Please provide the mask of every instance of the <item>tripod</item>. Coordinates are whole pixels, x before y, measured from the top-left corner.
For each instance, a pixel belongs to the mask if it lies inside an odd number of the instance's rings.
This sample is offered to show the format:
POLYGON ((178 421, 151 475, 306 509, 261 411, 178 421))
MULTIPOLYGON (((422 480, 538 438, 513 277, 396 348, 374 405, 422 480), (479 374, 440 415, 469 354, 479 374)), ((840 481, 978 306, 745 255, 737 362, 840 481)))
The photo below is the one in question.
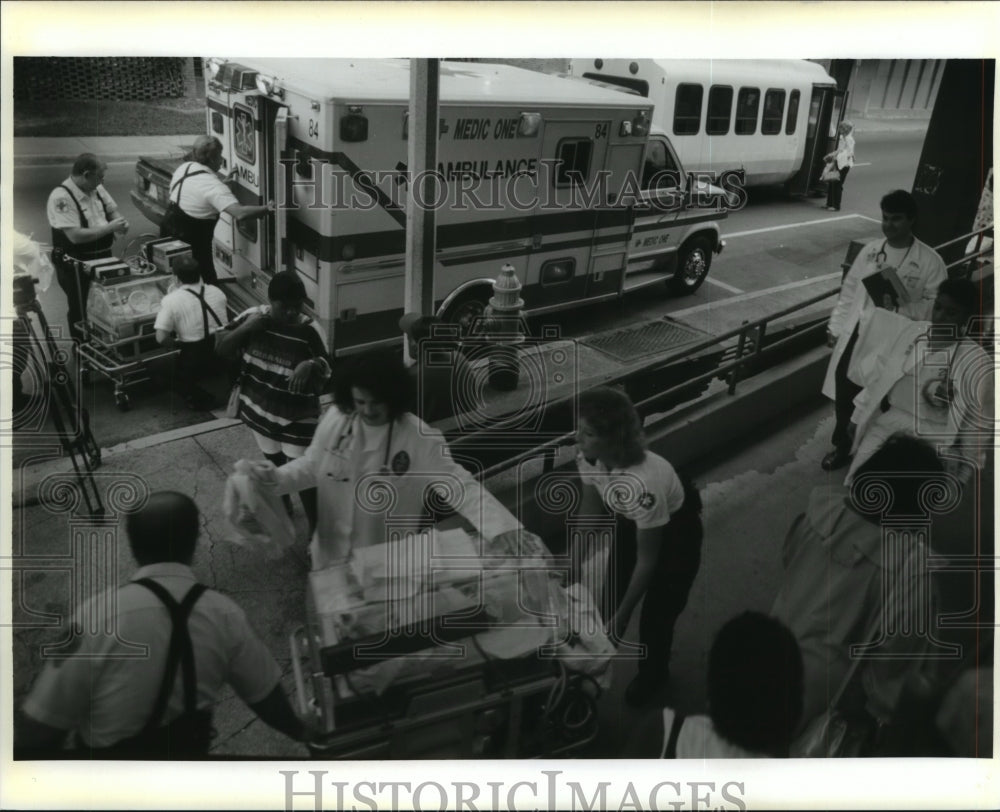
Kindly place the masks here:
POLYGON ((86 506, 92 516, 102 516, 105 511, 92 473, 101 463, 100 450, 90 430, 89 413, 80 406, 79 396, 69 375, 63 367, 66 354, 55 342, 35 292, 35 280, 29 276, 14 277, 14 307, 26 350, 35 368, 44 375, 47 413, 50 417, 61 445, 70 458, 86 506), (41 331, 36 330, 31 314, 35 316, 41 331))

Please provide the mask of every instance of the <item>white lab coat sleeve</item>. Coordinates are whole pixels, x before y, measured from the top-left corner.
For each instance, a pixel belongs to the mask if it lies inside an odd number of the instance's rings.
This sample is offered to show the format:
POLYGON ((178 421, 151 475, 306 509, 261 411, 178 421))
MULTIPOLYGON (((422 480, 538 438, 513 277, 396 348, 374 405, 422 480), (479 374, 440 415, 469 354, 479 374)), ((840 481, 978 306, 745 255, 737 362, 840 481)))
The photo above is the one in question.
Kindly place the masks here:
POLYGON ((844 331, 850 314, 860 290, 861 296, 866 294, 860 283, 863 271, 868 269, 867 263, 864 258, 868 252, 867 245, 858 255, 845 277, 843 281, 837 302, 832 310, 828 326, 830 331, 834 336, 839 338, 844 331))
POLYGON ((290 461, 275 470, 277 493, 284 494, 296 492, 315 487, 318 480, 318 472, 325 454, 335 435, 340 429, 345 419, 344 414, 334 406, 329 409, 321 420, 310 444, 303 456, 290 461))
POLYGON ((487 539, 491 539, 503 533, 521 529, 521 523, 486 488, 481 486, 464 467, 454 461, 440 431, 424 426, 422 430, 423 435, 421 463, 427 466, 426 470, 431 470, 454 479, 461 486, 457 491, 457 503, 452 502, 452 507, 487 539))

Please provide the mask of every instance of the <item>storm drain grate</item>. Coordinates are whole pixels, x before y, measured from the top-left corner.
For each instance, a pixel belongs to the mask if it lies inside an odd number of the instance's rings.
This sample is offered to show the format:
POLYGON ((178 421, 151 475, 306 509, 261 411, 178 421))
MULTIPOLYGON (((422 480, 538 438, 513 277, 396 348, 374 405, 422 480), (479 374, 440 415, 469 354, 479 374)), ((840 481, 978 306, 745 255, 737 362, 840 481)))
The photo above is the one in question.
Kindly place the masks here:
POLYGON ((620 361, 625 362, 649 355, 670 351, 703 340, 709 336, 700 331, 667 321, 655 321, 581 339, 580 343, 604 353, 620 361))

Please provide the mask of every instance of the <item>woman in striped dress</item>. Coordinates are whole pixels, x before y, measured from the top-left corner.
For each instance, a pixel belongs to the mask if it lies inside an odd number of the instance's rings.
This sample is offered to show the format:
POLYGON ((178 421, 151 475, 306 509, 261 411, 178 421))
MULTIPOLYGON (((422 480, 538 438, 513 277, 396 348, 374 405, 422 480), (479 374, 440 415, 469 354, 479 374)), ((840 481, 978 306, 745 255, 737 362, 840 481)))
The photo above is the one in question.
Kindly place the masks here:
MULTIPOLYGON (((303 283, 296 273, 285 271, 273 275, 268 287, 269 304, 251 308, 238 316, 219 336, 217 351, 225 357, 240 360, 238 416, 251 430, 263 455, 277 467, 302 455, 312 440, 320 415, 319 394, 331 373, 324 338, 317 325, 301 311, 306 295, 303 283)), ((309 522, 311 536, 316 524, 316 489, 312 488, 299 493, 309 522)), ((286 507, 291 510, 291 502, 286 495, 286 507)))

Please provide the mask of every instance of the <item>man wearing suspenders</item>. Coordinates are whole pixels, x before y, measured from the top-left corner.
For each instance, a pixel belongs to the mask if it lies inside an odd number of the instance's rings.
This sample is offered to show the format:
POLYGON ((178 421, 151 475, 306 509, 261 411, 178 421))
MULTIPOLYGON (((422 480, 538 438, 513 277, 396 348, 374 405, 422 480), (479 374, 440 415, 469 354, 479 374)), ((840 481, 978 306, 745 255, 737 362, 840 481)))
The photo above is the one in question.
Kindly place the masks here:
POLYGON ((245 613, 232 599, 199 583, 191 567, 200 531, 199 509, 188 496, 175 492, 157 492, 137 511, 127 514, 125 525, 131 550, 139 568, 128 582, 109 593, 92 596, 78 609, 79 633, 74 655, 47 661, 15 721, 15 750, 24 758, 66 757, 88 759, 194 759, 207 757, 213 739, 212 712, 226 683, 268 725, 296 740, 305 740, 307 728, 291 707, 281 683, 281 668, 249 623, 245 613), (85 620, 94 617, 96 605, 113 607, 114 635, 85 620), (60 749, 69 732, 74 734, 73 750, 60 749), (134 654, 145 646, 145 657, 134 654))
POLYGON ((181 163, 171 178, 168 208, 161 230, 161 236, 172 236, 189 244, 201 270, 201 277, 204 282, 214 284, 217 280, 214 264, 212 245, 214 230, 222 211, 237 220, 262 217, 273 209, 273 204, 261 205, 242 205, 217 173, 223 165, 222 144, 215 136, 198 136, 191 153, 192 160, 181 163))
POLYGON ((200 270, 196 260, 185 256, 174 265, 174 273, 180 285, 163 297, 154 325, 157 343, 167 346, 176 346, 179 350, 176 368, 176 387, 189 406, 195 409, 208 409, 212 407, 212 396, 198 386, 198 380, 217 368, 214 333, 228 321, 225 295, 218 287, 200 282, 200 270))
POLYGON ((112 246, 116 235, 128 232, 129 224, 119 213, 116 203, 102 185, 107 167, 95 154, 85 153, 76 158, 70 176, 50 193, 47 205, 47 216, 51 227, 52 257, 59 285, 67 297, 70 334, 79 342, 84 338, 77 326, 83 319, 91 278, 78 270, 75 260, 93 260, 112 256, 112 246))

